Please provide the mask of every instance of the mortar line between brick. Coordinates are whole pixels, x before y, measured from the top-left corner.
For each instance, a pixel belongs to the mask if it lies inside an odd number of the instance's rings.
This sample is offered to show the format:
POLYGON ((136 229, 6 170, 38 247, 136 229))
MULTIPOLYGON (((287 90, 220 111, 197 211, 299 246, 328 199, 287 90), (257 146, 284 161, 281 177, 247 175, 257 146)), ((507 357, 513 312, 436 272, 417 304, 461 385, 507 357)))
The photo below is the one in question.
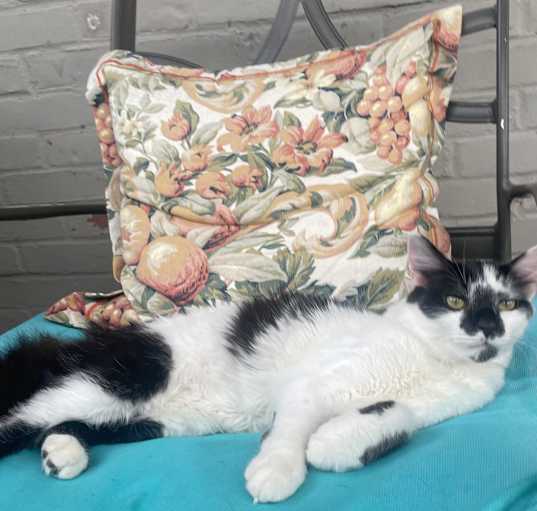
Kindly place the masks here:
MULTIPOLYGON (((22 248, 46 246, 52 247, 57 246, 57 247, 74 246, 82 246, 90 244, 94 246, 97 245, 109 246, 111 251, 111 245, 108 237, 103 236, 102 238, 80 238, 58 239, 27 240, 18 240, 16 244, 22 248)), ((12 243, 0 242, 0 248, 7 247, 15 247, 12 243)))

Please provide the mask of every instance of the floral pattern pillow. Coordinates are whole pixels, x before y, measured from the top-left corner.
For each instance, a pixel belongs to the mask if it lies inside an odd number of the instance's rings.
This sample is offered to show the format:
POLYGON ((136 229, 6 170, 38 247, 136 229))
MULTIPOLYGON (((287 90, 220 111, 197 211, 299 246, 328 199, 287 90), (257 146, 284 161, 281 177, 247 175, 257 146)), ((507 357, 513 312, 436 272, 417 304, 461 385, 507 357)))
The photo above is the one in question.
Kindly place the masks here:
POLYGON ((143 320, 215 302, 276 293, 286 289, 331 296, 367 308, 380 308, 403 295, 406 264, 406 235, 419 231, 445 252, 449 252, 449 238, 433 206, 439 190, 430 171, 443 145, 446 113, 456 68, 462 13, 459 5, 430 14, 375 44, 334 51, 323 51, 285 62, 240 68, 217 73, 157 65, 130 52, 116 51, 104 55, 89 78, 87 97, 93 107, 105 172, 109 180, 106 192, 114 271, 130 304, 129 314, 143 320))

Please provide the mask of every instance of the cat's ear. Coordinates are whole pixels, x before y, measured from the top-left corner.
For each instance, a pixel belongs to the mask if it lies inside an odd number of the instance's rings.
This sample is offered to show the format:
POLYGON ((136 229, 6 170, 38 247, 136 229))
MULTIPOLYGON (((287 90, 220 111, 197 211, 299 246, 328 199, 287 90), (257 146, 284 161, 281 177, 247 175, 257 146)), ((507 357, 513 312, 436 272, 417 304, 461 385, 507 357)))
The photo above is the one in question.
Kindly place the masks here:
POLYGON ((537 246, 534 246, 513 260, 510 264, 510 273, 518 283, 522 286, 529 297, 531 298, 537 293, 537 246))
POLYGON ((408 240, 408 256, 410 275, 415 286, 423 286, 427 281, 427 275, 433 272, 445 271, 448 267, 450 263, 448 259, 443 254, 437 250, 435 246, 425 238, 421 236, 410 236, 408 240))

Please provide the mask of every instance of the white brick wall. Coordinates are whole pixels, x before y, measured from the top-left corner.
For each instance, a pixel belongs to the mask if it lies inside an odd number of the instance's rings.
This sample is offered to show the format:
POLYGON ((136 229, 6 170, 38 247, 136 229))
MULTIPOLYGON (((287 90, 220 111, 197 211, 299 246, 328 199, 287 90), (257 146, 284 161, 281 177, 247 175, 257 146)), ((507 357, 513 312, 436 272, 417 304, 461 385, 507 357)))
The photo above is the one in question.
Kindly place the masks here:
MULTIPOLYGON (((99 165, 99 154, 90 113, 83 96, 86 77, 98 57, 108 48, 110 0, 0 0, 0 202, 7 203, 68 200, 76 190, 76 198, 101 198, 104 184, 99 165)), ((33 315, 62 295, 75 289, 106 290, 115 287, 110 275, 110 252, 107 233, 81 217, 0 223, 0 331, 33 315)), ((261 44, 276 10, 278 0, 138 0, 138 48, 174 54, 215 69, 236 66, 252 60, 261 44)), ((493 222, 495 213, 495 183, 494 126, 449 125, 447 146, 434 171, 441 180, 440 210, 447 224, 458 225, 493 222)), ((511 50, 511 127, 512 131, 511 158, 513 174, 525 179, 536 177, 537 119, 537 0, 511 0, 512 37, 511 50)), ((366 43, 393 31, 426 12, 449 3, 444 0, 325 0, 325 5, 350 44, 366 43)), ((476 34, 464 40, 454 96, 459 99, 485 99, 494 97, 494 32, 476 34)), ((531 199, 514 204, 513 243, 517 252, 537 242, 537 214, 531 199)), ((289 58, 321 48, 308 24, 299 18, 280 57, 289 58)), ((494 0, 461 0, 467 10, 491 5, 494 0)))

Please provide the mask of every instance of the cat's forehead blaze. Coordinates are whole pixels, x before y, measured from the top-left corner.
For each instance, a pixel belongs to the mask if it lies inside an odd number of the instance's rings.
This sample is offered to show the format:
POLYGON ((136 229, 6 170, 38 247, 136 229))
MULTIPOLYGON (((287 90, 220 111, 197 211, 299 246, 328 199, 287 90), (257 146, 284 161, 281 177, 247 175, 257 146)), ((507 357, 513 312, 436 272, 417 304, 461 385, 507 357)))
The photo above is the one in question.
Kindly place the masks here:
POLYGON ((477 300, 485 295, 498 295, 504 297, 509 296, 512 292, 511 287, 507 281, 506 276, 501 274, 498 270, 496 266, 484 263, 480 263, 479 272, 474 274, 470 280, 466 284, 467 291, 469 299, 477 300))

